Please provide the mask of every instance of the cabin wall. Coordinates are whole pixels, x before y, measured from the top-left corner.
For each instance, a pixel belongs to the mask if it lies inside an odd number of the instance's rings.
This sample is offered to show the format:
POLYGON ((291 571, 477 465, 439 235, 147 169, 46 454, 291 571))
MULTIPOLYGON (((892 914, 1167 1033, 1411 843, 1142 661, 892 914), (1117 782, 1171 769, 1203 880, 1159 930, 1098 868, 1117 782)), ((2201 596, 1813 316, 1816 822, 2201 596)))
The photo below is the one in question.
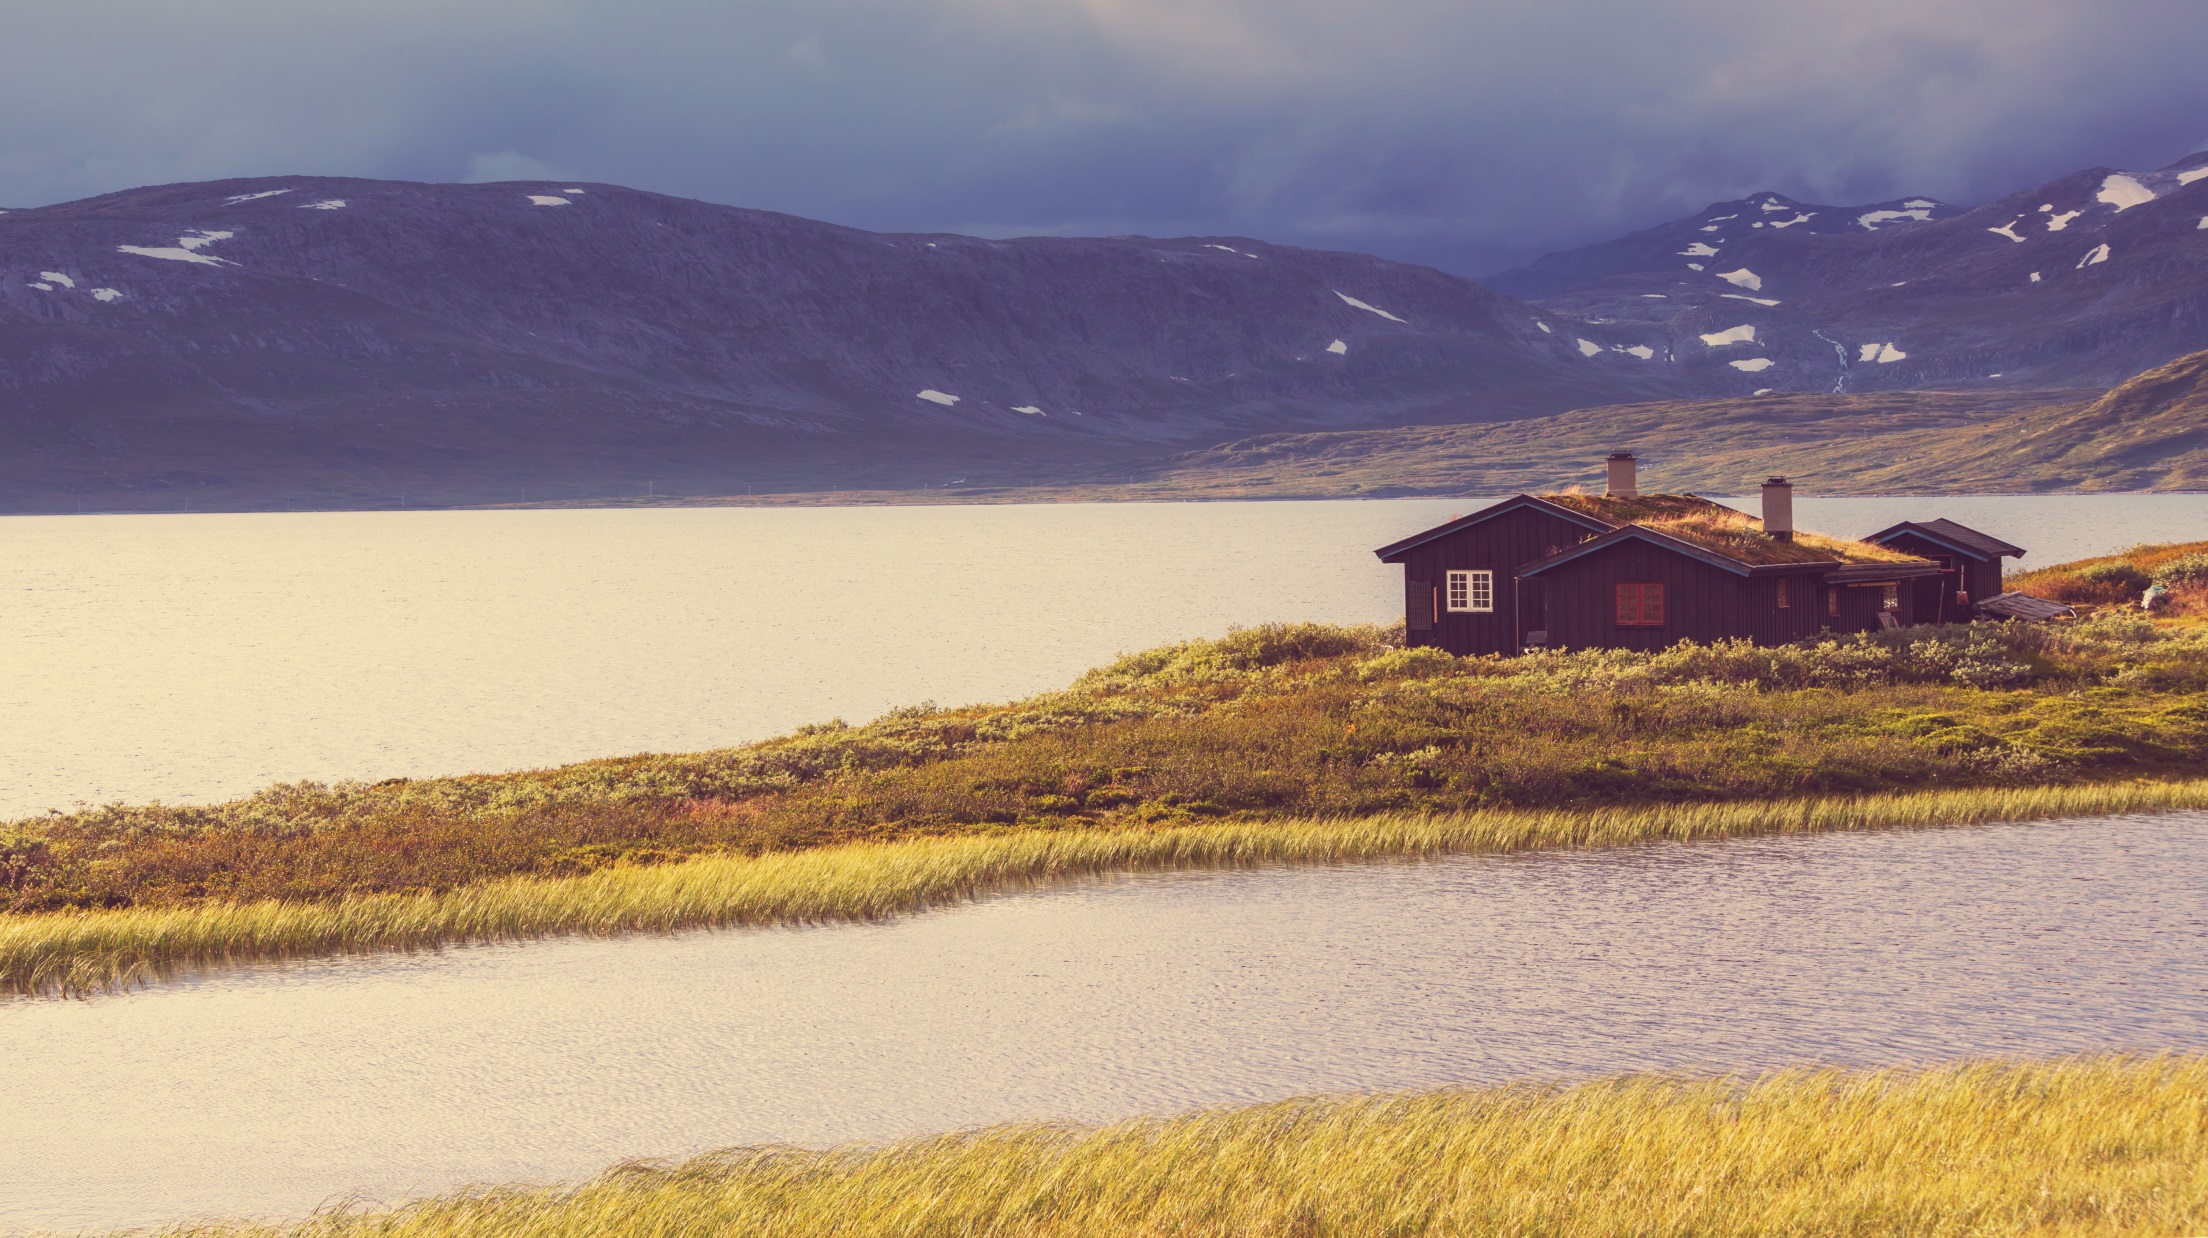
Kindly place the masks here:
POLYGON ((1408 595, 1410 582, 1424 582, 1435 617, 1431 629, 1406 631, 1411 646, 1437 646, 1455 655, 1514 654, 1520 649, 1524 632, 1540 628, 1538 604, 1528 606, 1522 615, 1518 568, 1595 536, 1594 531, 1535 509, 1519 508, 1408 551, 1401 561, 1405 571, 1407 610, 1419 602, 1408 595), (1432 599, 1432 591, 1443 589, 1449 570, 1488 570, 1494 572, 1495 609, 1488 613, 1451 613, 1432 599))
POLYGON ((1920 621, 1928 623, 1943 621, 1940 608, 1944 605, 1944 621, 1955 622, 1970 619, 1969 605, 1957 603, 1951 594, 1957 590, 1967 593, 1971 605, 1998 595, 2002 591, 2003 563, 1999 556, 1985 557, 1962 551, 1912 532, 1904 531, 1886 538, 1883 544, 1902 552, 1938 561, 1955 563, 1955 570, 1947 576, 1949 593, 1935 598, 1933 611, 1920 621))
POLYGON ((1775 593, 1770 580, 1753 580, 1645 542, 1627 540, 1542 572, 1536 579, 1548 582, 1548 629, 1552 648, 1661 649, 1685 639, 1705 642, 1736 637, 1775 641, 1779 629, 1774 604, 1757 607, 1750 599, 1757 586, 1775 593), (1666 619, 1661 627, 1620 626, 1616 623, 1615 585, 1630 582, 1663 584, 1666 619))

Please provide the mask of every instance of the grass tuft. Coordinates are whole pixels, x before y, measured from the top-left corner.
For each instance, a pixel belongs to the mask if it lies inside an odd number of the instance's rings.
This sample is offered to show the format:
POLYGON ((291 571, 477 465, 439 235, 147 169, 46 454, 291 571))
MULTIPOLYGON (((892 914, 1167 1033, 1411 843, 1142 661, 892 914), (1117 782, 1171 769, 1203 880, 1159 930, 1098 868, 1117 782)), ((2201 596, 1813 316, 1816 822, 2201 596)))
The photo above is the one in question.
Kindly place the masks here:
POLYGON ((1054 880, 1100 872, 1237 866, 1611 846, 1650 842, 2094 816, 2208 807, 2208 780, 1991 789, 1582 811, 1496 811, 1435 815, 1391 814, 1350 819, 1237 822, 1172 828, 1077 831, 1031 830, 836 846, 756 856, 712 855, 670 864, 615 866, 572 878, 495 880, 440 893, 353 896, 317 901, 218 902, 0 917, 0 992, 78 993, 144 982, 178 970, 236 962, 578 934, 607 935, 709 926, 783 924, 874 919, 1054 880))
POLYGON ((1323 1235, 1784 1235, 2181 1234, 2208 1230, 2208 1057, 2162 1056, 1967 1063, 1917 1071, 1790 1070, 1752 1079, 1634 1075, 1590 1082, 1296 1100, 1086 1128, 1020 1124, 880 1146, 732 1149, 671 1166, 625 1165, 577 1188, 480 1189, 379 1212, 331 1212, 294 1225, 173 1230, 206 1238, 444 1238, 563 1238, 568 1235, 894 1235, 911 1238, 1323 1235))

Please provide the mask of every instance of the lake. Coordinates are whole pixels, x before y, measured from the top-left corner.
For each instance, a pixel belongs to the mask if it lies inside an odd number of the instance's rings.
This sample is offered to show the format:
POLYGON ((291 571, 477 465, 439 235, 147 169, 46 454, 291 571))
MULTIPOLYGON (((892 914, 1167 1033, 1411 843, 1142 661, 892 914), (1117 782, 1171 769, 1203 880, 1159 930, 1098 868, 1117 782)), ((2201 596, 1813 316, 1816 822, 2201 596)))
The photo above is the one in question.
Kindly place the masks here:
POLYGON ((2208 813, 2139 818, 1095 880, 877 924, 538 943, 255 967, 90 1001, 0 1000, 0 1230, 150 1224, 212 1214, 295 1215, 348 1192, 385 1200, 475 1182, 577 1180, 619 1160, 770 1140, 818 1144, 1025 1118, 1092 1119, 1315 1092, 1816 1061, 1857 1064, 2114 1049, 2208 1048, 2208 813))
MULTIPOLYGON (((1271 620, 1376 621, 1399 617, 1399 571, 1377 563, 1370 550, 1480 504, 1482 500, 786 509, 700 509, 0 517, 0 820, 84 802, 222 800, 275 782, 493 771, 644 751, 694 750, 752 740, 838 715, 856 723, 901 704, 1005 699, 1055 687, 1119 652, 1271 620)), ((2208 495, 1797 500, 1802 526, 1859 535, 1904 518, 1950 517, 2028 547, 2035 565, 2152 541, 2208 537, 2208 495)))

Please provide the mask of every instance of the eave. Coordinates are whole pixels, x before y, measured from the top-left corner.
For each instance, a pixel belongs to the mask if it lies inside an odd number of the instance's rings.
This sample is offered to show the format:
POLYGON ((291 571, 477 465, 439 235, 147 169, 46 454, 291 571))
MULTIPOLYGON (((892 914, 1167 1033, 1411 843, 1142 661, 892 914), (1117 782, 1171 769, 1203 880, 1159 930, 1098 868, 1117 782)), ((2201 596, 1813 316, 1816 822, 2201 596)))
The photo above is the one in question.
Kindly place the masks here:
POLYGON ((1374 553, 1382 562, 1399 562, 1408 552, 1433 541, 1458 533, 1511 511, 1531 507, 1599 534, 1613 531, 1617 527, 1529 494, 1520 494, 1378 549, 1374 553))

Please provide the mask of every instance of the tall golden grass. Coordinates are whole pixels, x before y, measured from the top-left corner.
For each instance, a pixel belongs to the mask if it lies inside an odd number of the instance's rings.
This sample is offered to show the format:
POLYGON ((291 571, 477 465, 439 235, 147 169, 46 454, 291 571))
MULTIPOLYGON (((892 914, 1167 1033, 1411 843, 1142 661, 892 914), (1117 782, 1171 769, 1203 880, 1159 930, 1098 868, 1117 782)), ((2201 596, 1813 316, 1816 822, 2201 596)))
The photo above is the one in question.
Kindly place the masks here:
POLYGON ((1522 811, 1225 824, 1162 829, 1026 831, 831 847, 753 857, 709 856, 669 865, 616 867, 573 878, 500 880, 435 894, 362 896, 310 902, 256 902, 0 916, 0 991, 81 992, 148 980, 174 969, 242 961, 530 938, 563 933, 603 935, 694 927, 872 919, 1065 877, 1116 871, 1354 860, 1883 828, 1925 827, 2208 807, 2208 780, 1955 791, 1592 811, 1522 811))
POLYGON ((330 1213, 285 1227, 211 1227, 180 1232, 223 1237, 560 1238, 571 1235, 856 1235, 922 1238, 1310 1235, 1788 1235, 2181 1234, 2208 1229, 2208 1057, 2168 1056, 1955 1065, 1921 1071, 1796 1070, 1749 1080, 1632 1076, 1571 1086, 1535 1085, 1297 1101, 1092 1127, 1010 1126, 875 1147, 727 1150, 669 1168, 626 1165, 578 1188, 477 1190, 378 1213, 330 1213))

